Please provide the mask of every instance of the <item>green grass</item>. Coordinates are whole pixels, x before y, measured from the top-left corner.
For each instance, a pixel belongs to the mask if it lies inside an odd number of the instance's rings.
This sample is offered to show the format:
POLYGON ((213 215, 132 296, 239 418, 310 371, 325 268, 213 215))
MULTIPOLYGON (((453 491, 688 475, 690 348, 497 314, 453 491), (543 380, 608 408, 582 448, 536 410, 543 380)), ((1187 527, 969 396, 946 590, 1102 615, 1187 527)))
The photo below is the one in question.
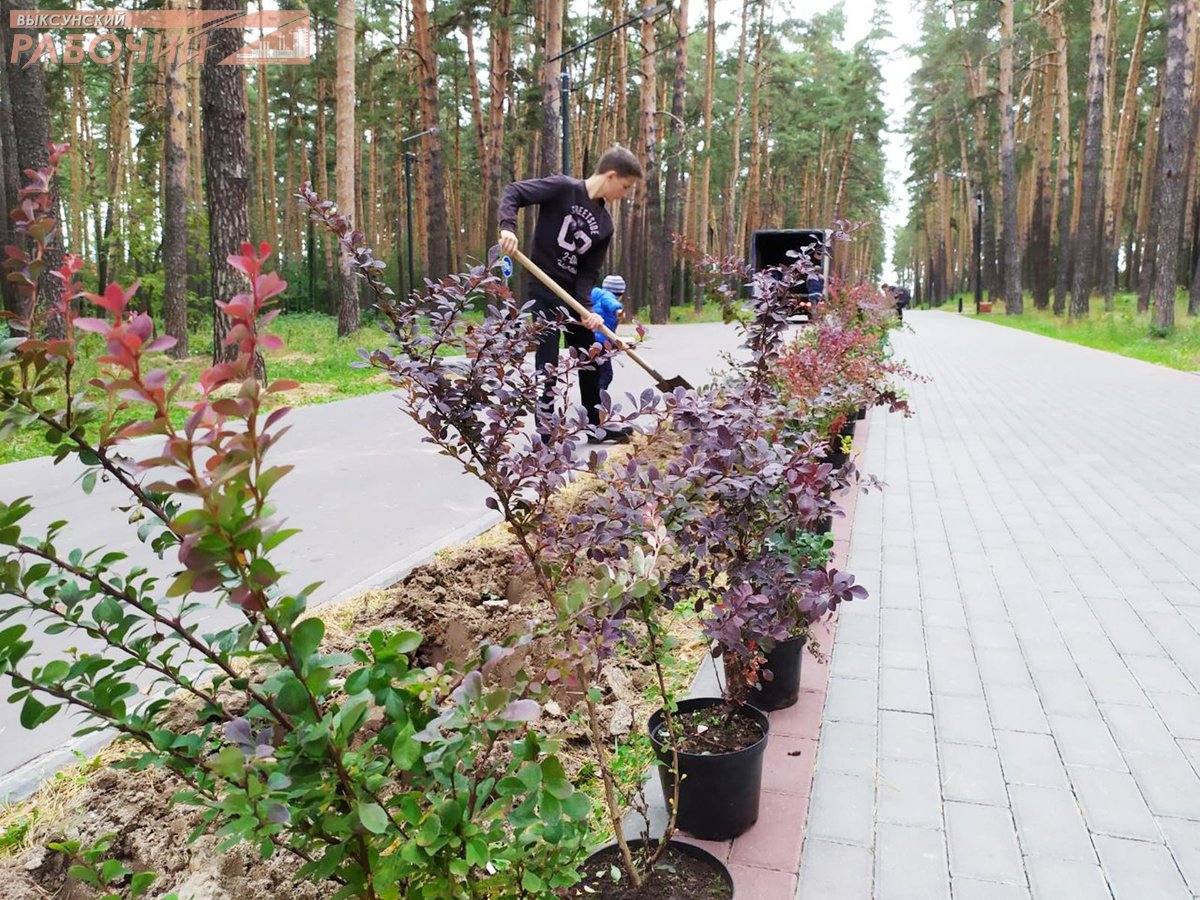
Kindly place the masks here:
MULTIPOLYGON (((321 314, 305 313, 279 316, 270 329, 284 340, 284 350, 267 355, 267 371, 270 379, 295 379, 301 386, 284 397, 283 402, 294 406, 320 403, 387 390, 391 386, 384 373, 350 366, 358 358, 358 348, 377 349, 387 346, 388 336, 375 325, 367 325, 343 339, 336 336, 336 319, 321 314)), ((193 383, 210 362, 211 327, 189 334, 190 358, 177 361, 160 354, 153 364, 193 383)), ((31 428, 18 433, 0 444, 0 464, 47 455, 54 451, 40 430, 31 428)), ((102 349, 99 336, 88 335, 80 341, 79 361, 72 380, 80 386, 98 374, 98 368, 94 361, 102 349)), ((176 409, 172 419, 181 424, 188 413, 176 409)), ((186 385, 181 399, 194 398, 186 385)), ((97 400, 102 400, 102 392, 88 389, 97 400)))
MULTIPOLYGON (((1186 371, 1200 371, 1200 317, 1187 316, 1187 296, 1181 292, 1176 303, 1176 326, 1173 333, 1163 338, 1152 335, 1150 314, 1136 312, 1137 298, 1135 294, 1117 293, 1114 298, 1114 310, 1105 312, 1103 296, 1092 297, 1090 315, 1084 319, 1071 319, 1066 316, 1056 316, 1049 310, 1035 310, 1030 297, 1025 298, 1025 312, 1018 316, 1006 316, 1003 302, 995 302, 991 313, 981 314, 980 318, 998 324, 1186 371)), ((963 315, 975 316, 973 295, 963 297, 963 315)), ((957 313, 957 297, 937 309, 944 312, 957 313)))

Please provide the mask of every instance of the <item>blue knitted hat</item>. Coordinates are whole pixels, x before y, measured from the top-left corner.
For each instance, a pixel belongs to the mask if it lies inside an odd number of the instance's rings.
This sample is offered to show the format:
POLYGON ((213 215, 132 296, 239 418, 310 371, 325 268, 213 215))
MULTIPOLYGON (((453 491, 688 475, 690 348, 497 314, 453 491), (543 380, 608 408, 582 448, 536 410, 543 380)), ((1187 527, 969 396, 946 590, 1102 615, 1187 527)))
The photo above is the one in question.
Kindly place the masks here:
POLYGON ((616 294, 624 294, 626 287, 625 282, 622 276, 618 275, 609 275, 604 278, 602 284, 602 288, 616 294))

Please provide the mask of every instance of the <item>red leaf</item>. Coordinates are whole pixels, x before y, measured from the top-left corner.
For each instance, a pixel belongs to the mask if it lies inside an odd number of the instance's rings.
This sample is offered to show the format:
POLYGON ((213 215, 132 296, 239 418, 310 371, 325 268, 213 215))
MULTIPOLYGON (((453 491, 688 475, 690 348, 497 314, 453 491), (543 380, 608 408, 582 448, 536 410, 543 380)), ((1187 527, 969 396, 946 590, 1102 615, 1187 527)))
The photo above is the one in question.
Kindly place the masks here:
POLYGON ((300 386, 299 381, 284 379, 278 379, 270 384, 267 389, 267 393, 272 393, 292 390, 300 386))
POLYGON ((155 352, 167 350, 175 346, 178 342, 175 337, 167 335, 163 335, 150 342, 145 348, 145 352, 155 352))
POLYGON ((281 350, 284 346, 283 339, 277 335, 271 334, 268 334, 259 336, 259 343, 262 348, 267 351, 276 351, 281 350))

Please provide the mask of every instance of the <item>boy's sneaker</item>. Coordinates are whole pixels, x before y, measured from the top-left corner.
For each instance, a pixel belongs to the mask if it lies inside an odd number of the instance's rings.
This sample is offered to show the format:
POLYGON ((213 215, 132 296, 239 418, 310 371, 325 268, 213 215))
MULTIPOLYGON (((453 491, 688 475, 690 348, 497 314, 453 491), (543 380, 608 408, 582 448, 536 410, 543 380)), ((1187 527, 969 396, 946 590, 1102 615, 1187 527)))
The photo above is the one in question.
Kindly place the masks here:
POLYGON ((617 443, 628 443, 631 439, 631 431, 627 430, 620 430, 615 426, 611 428, 597 428, 594 433, 589 433, 587 440, 588 444, 617 443))

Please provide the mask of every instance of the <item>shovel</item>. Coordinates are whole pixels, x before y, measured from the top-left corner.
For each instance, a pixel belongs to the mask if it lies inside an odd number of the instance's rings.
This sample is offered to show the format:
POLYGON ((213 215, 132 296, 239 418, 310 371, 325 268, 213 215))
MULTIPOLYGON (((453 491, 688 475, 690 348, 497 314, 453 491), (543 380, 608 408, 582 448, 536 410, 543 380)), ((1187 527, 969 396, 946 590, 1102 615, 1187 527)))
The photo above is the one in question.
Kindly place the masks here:
MULTIPOLYGON (((619 338, 606 325, 601 325, 600 332, 652 377, 661 392, 670 393, 680 387, 689 390, 693 389, 692 385, 680 376, 666 378, 656 370, 640 355, 619 338)), ((591 312, 570 295, 540 268, 521 252, 513 251, 513 257, 569 307, 581 316, 591 312)), ((497 245, 489 253, 489 266, 500 253, 497 245)))

